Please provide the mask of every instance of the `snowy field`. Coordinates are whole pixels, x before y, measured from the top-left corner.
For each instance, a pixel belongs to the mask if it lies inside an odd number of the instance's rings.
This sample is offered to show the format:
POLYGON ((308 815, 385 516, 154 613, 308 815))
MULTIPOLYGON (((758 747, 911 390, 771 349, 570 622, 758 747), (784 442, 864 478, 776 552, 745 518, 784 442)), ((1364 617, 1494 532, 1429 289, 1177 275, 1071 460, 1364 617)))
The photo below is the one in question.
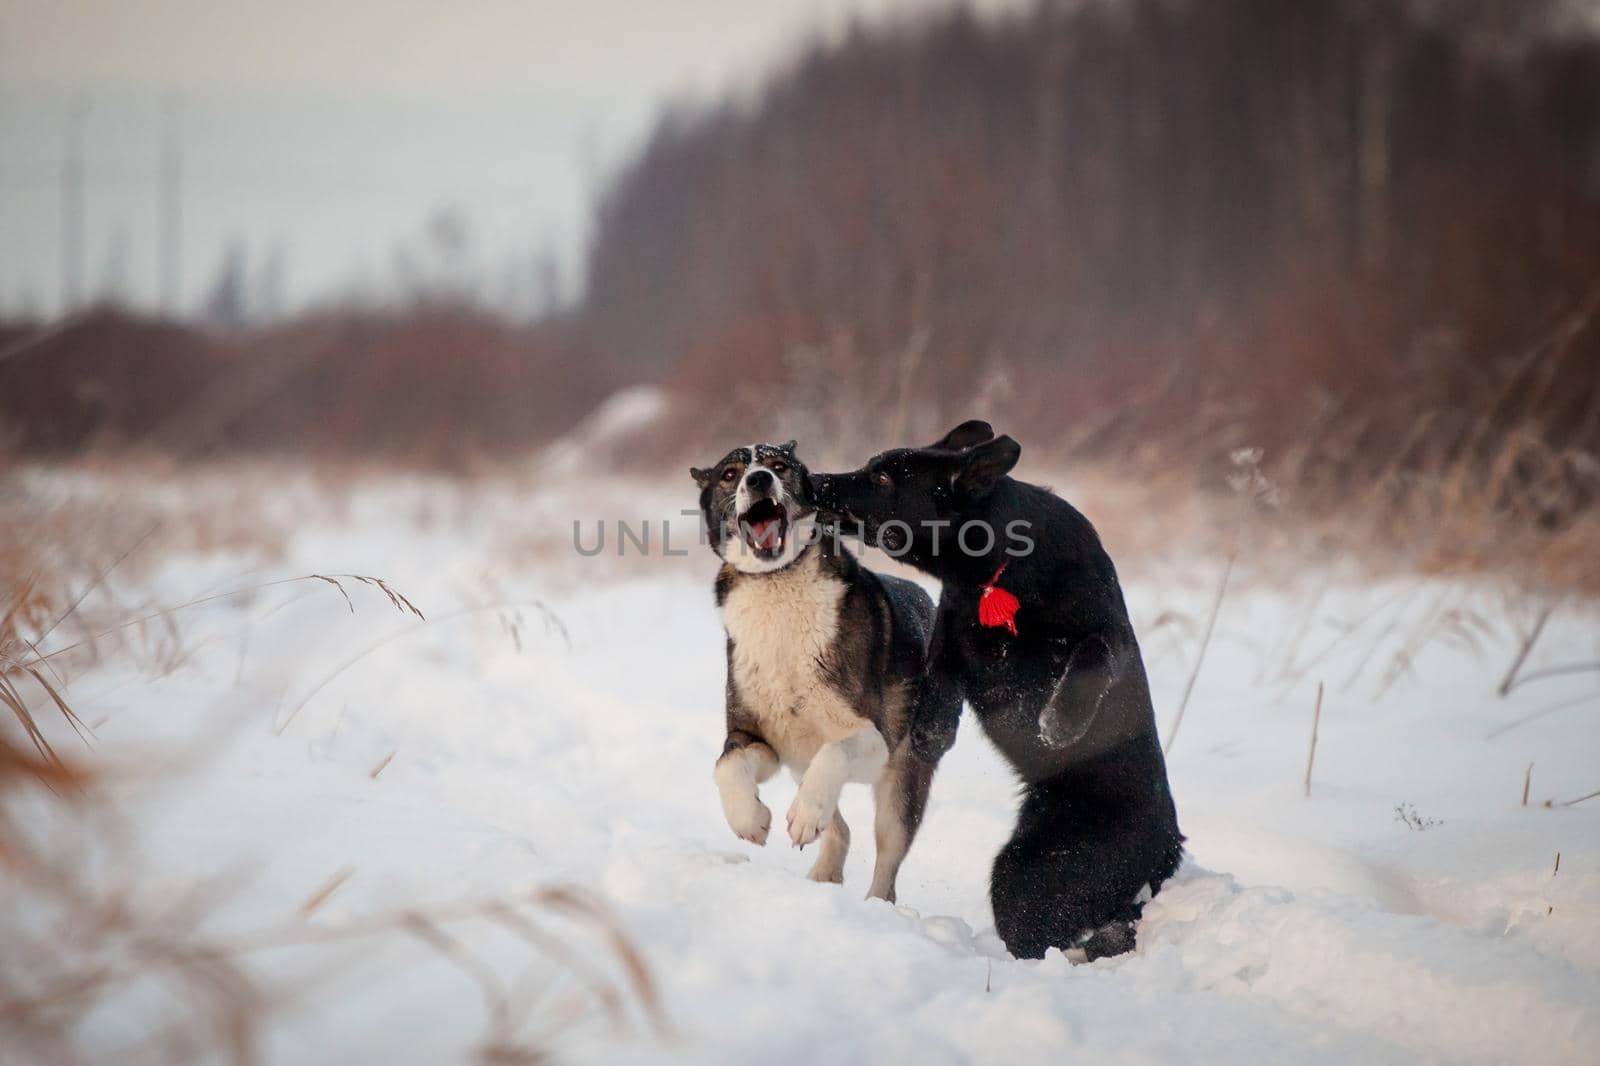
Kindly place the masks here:
MULTIPOLYGON (((115 815, 84 819, 38 809, 32 832, 99 891, 116 891, 233 958, 262 988, 263 1058, 282 1063, 508 1061, 521 1046, 570 1062, 922 1063, 1084 1061, 1594 1062, 1600 1042, 1600 799, 1565 805, 1600 787, 1600 674, 1541 677, 1496 693, 1541 606, 1493 585, 1310 572, 1290 586, 1240 558, 1169 760, 1190 861, 1147 910, 1136 953, 1087 965, 1009 959, 994 935, 986 888, 988 865, 1012 823, 1014 782, 970 718, 935 780, 928 817, 900 877, 900 906, 863 900, 872 859, 868 789, 850 786, 842 810, 857 832, 843 887, 804 881, 810 860, 775 835, 764 849, 737 840, 724 824, 710 772, 722 740, 723 640, 709 590, 715 559, 691 542, 692 485, 566 478, 559 489, 379 478, 338 486, 258 475, 226 496, 263 534, 127 561, 84 606, 131 616, 243 588, 124 631, 67 688, 116 797, 115 815), (650 559, 581 556, 572 547, 572 521, 655 519, 650 559), (656 1010, 602 929, 537 890, 564 884, 597 896, 649 969, 656 1010), (428 617, 398 611, 380 589, 350 579, 262 584, 312 574, 377 575, 428 617), (1326 684, 1309 799, 1303 789, 1317 682, 1326 684), (687 556, 661 557, 659 520, 667 518, 687 556)), ((1166 737, 1198 653, 1222 561, 1206 558, 1127 559, 1116 546, 1166 737)), ((79 1036, 101 1062, 149 1049, 197 991, 154 979, 127 983, 84 1020, 79 1036)), ((0 970, 5 988, 45 987, 83 952, 34 953, 56 904, 35 900, 0 919, 0 970)), ((41 502, 110 493, 156 513, 222 493, 217 478, 143 482, 33 473, 41 502)), ((1600 658, 1600 618, 1594 604, 1561 601, 1518 673, 1600 658)), ((65 724, 45 726, 63 754, 86 754, 65 724)), ((781 814, 794 786, 780 777, 762 795, 781 814)))

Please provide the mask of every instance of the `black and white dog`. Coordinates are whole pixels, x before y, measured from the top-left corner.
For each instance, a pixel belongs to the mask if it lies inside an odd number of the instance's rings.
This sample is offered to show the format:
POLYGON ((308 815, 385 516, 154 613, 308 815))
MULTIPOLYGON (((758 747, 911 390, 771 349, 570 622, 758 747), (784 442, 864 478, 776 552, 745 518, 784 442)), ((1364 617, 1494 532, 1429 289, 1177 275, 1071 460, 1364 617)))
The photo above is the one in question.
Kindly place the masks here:
POLYGON ((1020 775, 1025 789, 1014 834, 994 861, 990 892, 998 933, 1017 957, 1041 957, 1049 947, 1080 949, 1090 959, 1131 950, 1143 901, 1174 873, 1182 858, 1182 844, 1142 660, 1114 567, 1089 520, 1047 489, 1007 477, 1020 455, 1020 445, 981 422, 968 422, 929 447, 887 450, 853 473, 813 476, 817 504, 824 517, 859 524, 867 540, 942 581, 929 667, 913 723, 913 747, 935 761, 953 742, 964 697, 989 737, 1020 775))
POLYGON ((786 765, 800 783, 786 820, 789 838, 798 847, 820 839, 820 852, 808 876, 817 881, 842 882, 850 831, 836 809, 841 790, 848 781, 874 785, 876 860, 869 896, 894 901, 896 875, 920 823, 936 761, 918 757, 908 739, 913 694, 924 668, 934 609, 928 594, 910 582, 870 571, 830 539, 817 535, 808 474, 791 443, 737 447, 711 468, 692 469, 711 546, 724 561, 716 577, 715 594, 727 634, 726 741, 714 773, 727 823, 739 837, 758 845, 766 842, 772 813, 758 798, 758 785, 786 765))

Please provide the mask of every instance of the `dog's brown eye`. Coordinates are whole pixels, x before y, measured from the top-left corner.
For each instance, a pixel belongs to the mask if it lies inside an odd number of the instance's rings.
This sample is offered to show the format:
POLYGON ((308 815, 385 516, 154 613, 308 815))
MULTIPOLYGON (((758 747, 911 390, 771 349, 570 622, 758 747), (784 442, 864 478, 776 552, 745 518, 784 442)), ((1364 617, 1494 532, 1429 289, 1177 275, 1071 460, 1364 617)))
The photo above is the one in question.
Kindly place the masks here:
POLYGON ((876 474, 874 479, 879 486, 889 486, 892 480, 886 471, 880 471, 876 474))
POLYGON ((786 472, 788 468, 786 464, 780 461, 773 461, 770 465, 770 469, 775 473, 780 475, 786 472))
POLYGON ((737 469, 730 467, 723 472, 721 480, 724 482, 731 482, 737 477, 737 469))

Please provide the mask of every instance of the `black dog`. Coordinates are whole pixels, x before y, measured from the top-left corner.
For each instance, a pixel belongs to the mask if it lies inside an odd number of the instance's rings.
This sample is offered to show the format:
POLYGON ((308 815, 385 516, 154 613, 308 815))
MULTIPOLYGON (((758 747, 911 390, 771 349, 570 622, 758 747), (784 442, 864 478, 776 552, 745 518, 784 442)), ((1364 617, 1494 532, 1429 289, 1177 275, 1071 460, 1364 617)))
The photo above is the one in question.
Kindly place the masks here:
POLYGON ((1088 519, 1049 490, 1008 477, 1022 450, 1017 442, 976 421, 963 424, 931 447, 888 450, 854 473, 813 476, 817 503, 827 518, 858 527, 867 541, 942 580, 931 658, 912 725, 913 742, 924 757, 934 761, 953 743, 963 698, 971 704, 987 734, 1023 779, 1023 800, 1014 834, 993 863, 991 897, 998 933, 1017 957, 1041 957, 1049 947, 1080 948, 1088 959, 1131 951, 1143 904, 1180 865, 1184 838, 1178 828, 1144 668, 1113 564, 1088 519))

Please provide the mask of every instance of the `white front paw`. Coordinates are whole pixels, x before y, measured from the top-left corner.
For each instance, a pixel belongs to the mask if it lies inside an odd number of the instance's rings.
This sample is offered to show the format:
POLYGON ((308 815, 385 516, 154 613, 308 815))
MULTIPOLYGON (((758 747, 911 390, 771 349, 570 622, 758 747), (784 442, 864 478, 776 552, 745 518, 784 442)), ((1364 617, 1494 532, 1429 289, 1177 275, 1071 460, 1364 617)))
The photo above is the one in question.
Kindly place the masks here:
POLYGON ((764 845, 767 839, 772 817, 770 809, 753 793, 723 796, 724 816, 733 832, 742 839, 757 845, 764 845))
POLYGON ((821 795, 803 785, 788 811, 787 820, 789 835, 794 846, 802 847, 814 841, 831 822, 836 811, 837 797, 821 795))

